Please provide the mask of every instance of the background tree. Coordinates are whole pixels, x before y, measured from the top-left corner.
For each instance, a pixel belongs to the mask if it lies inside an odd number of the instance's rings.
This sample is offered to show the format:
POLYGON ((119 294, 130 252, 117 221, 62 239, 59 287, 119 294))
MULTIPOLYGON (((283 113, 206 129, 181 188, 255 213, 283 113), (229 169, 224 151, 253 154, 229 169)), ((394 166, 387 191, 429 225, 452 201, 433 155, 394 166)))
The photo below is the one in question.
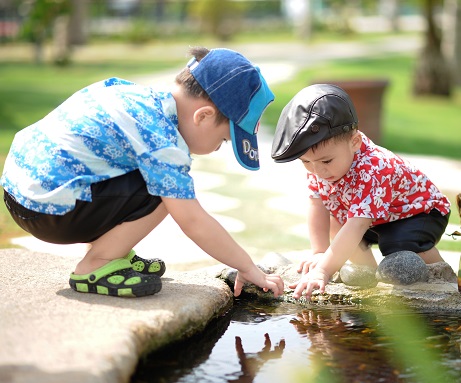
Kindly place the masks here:
POLYGON ((74 45, 81 45, 85 44, 88 40, 89 29, 87 24, 88 22, 88 12, 89 0, 70 0, 70 9, 68 29, 68 36, 67 43, 70 47, 74 45))
POLYGON ((191 6, 191 14, 199 19, 202 30, 211 34, 221 40, 229 40, 238 29, 246 6, 245 2, 237 2, 229 0, 195 0, 191 6))
POLYGON ((423 0, 423 13, 426 23, 426 29, 424 33, 424 45, 416 65, 413 82, 413 93, 416 95, 437 95, 450 97, 452 93, 452 77, 450 68, 441 50, 441 31, 436 24, 434 14, 437 5, 441 5, 439 0, 423 0))
POLYGON ((27 17, 23 25, 22 30, 23 35, 34 44, 34 55, 35 61, 38 65, 43 62, 43 46, 47 38, 50 34, 57 18, 61 15, 68 14, 70 10, 70 0, 35 0, 28 3, 29 8, 27 13, 27 17))
POLYGON ((444 11, 444 17, 442 41, 442 50, 446 57, 450 66, 456 84, 461 86, 461 0, 445 0, 444 11))

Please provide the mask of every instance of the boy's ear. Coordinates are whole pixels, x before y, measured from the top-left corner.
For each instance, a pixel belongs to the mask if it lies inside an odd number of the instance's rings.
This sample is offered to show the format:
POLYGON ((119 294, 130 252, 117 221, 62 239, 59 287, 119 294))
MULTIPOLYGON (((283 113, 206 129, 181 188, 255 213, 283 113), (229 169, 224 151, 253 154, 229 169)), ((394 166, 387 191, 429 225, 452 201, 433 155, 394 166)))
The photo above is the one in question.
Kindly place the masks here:
POLYGON ((355 131, 351 139, 352 140, 352 144, 354 151, 360 149, 362 142, 362 138, 361 134, 357 131, 355 131))
POLYGON ((197 126, 198 125, 206 120, 210 118, 215 118, 216 114, 216 112, 215 108, 209 105, 198 108, 194 113, 194 122, 197 126))

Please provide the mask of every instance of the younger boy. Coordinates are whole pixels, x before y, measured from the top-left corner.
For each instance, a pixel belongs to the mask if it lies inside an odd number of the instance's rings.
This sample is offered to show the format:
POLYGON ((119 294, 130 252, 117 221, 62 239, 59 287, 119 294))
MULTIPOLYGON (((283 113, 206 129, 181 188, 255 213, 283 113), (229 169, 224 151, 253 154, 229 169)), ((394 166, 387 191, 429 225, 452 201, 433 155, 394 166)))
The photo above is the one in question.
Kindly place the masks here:
POLYGON ((300 159, 308 172, 307 178, 309 191, 308 218, 309 232, 313 255, 301 263, 298 271, 303 273, 300 281, 289 288, 295 288, 294 297, 299 299, 305 289, 308 299, 315 288, 323 292, 331 276, 348 260, 352 263, 376 267, 377 265, 370 248, 370 244, 377 243, 383 256, 403 250, 416 252, 427 264, 443 260, 435 246, 446 228, 450 211, 450 202, 423 173, 393 153, 376 145, 358 129, 358 120, 354 106, 347 93, 336 85, 316 84, 301 90, 285 107, 278 122, 272 148, 272 156, 276 162, 285 162, 300 159))
POLYGON ((192 154, 208 154, 219 149, 223 141, 231 140, 237 159, 245 168, 259 169, 256 135, 261 114, 274 97, 258 68, 237 52, 225 49, 192 48, 190 63, 177 75, 175 87, 171 92, 155 92, 150 88, 117 78, 108 79, 89 86, 76 93, 43 119, 16 134, 7 159, 1 181, 4 188, 4 201, 14 220, 25 230, 39 239, 53 243, 90 243, 91 247, 70 276, 70 285, 75 291, 120 296, 141 296, 154 294, 161 290, 160 277, 165 270, 164 261, 144 259, 136 255, 132 248, 170 214, 187 236, 212 257, 238 270, 234 291, 235 296, 240 295, 244 282, 251 282, 266 290, 272 290, 276 297, 283 293, 283 283, 279 276, 264 274, 218 222, 205 212, 195 197, 193 181, 189 173, 192 154))

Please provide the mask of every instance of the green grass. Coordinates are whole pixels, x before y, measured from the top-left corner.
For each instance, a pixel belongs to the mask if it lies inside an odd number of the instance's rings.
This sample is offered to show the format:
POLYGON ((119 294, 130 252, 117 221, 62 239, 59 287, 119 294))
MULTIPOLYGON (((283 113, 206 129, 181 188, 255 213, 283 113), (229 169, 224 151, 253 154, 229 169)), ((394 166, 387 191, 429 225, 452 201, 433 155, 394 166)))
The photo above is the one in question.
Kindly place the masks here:
POLYGON ((290 82, 274 86, 273 89, 277 99, 268 109, 264 117, 265 124, 275 127, 282 109, 299 90, 315 82, 324 81, 362 79, 368 80, 377 79, 387 79, 389 84, 385 91, 383 100, 381 140, 380 144, 393 151, 403 153, 442 156, 461 160, 461 135, 459 131, 461 112, 461 88, 457 88, 452 99, 447 99, 439 97, 413 97, 411 90, 413 68, 415 64, 414 58, 406 56, 388 56, 384 58, 353 60, 341 60, 303 70, 290 82))
MULTIPOLYGON (((99 62, 74 65, 62 68, 47 65, 37 66, 29 63, 19 62, 12 62, 0 63, 0 77, 2 85, 0 89, 0 130, 2 134, 6 131, 10 134, 42 118, 61 103, 74 92, 94 82, 113 76, 128 78, 135 75, 150 73, 155 73, 156 71, 178 67, 180 63, 176 60, 161 62, 113 62, 109 63, 99 62)), ((1 136, 1 143, 5 144, 4 136, 1 136)), ((3 154, 5 150, 3 145, 0 149, 3 154)))

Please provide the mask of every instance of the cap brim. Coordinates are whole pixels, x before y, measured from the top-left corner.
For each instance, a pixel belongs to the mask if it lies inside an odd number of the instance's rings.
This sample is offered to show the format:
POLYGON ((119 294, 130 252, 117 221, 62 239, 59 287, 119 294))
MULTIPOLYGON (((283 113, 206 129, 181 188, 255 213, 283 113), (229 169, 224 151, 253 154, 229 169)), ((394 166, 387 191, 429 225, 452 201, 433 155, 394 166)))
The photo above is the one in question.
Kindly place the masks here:
POLYGON ((257 138, 256 134, 250 134, 245 131, 231 121, 230 122, 230 131, 232 142, 233 149, 235 156, 238 161, 240 165, 249 170, 253 170, 254 171, 260 169, 259 162, 259 156, 257 138))

